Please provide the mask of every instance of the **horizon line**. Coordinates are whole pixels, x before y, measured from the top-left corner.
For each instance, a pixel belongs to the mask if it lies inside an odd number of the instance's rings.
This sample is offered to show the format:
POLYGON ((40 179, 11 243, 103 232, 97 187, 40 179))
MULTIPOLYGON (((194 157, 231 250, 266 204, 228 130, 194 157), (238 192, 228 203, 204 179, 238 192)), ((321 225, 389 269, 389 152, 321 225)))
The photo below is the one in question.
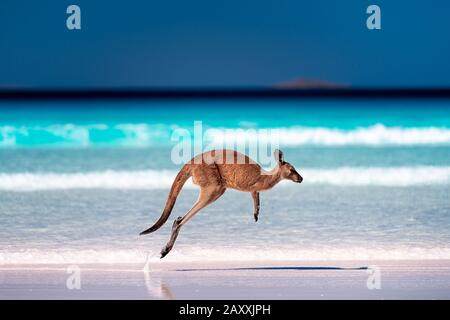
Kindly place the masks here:
POLYGON ((0 88, 0 100, 64 100, 69 99, 84 100, 99 99, 103 100, 112 99, 205 99, 219 99, 268 98, 281 99, 285 98, 298 99, 324 99, 355 98, 359 99, 366 98, 398 98, 402 99, 415 98, 450 98, 450 87, 434 88, 421 87, 397 88, 287 88, 187 88, 153 88, 129 87, 122 88, 105 87, 101 88, 78 88, 74 89, 60 88, 23 89, 11 88, 10 89, 0 88))

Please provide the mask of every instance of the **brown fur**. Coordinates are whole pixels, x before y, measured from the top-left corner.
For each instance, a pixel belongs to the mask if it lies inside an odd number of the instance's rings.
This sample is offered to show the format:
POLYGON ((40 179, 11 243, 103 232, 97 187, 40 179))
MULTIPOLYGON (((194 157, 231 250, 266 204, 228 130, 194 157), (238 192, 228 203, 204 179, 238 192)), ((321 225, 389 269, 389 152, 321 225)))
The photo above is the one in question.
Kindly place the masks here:
POLYGON ((255 162, 247 156, 234 150, 213 150, 196 156, 182 168, 175 179, 168 197, 163 213, 156 223, 148 229, 142 232, 141 235, 153 232, 160 228, 167 220, 172 210, 178 195, 188 178, 192 177, 193 183, 200 187, 200 193, 197 201, 191 209, 183 217, 179 217, 173 222, 171 238, 161 252, 161 258, 168 254, 173 247, 181 227, 199 211, 222 196, 226 189, 229 188, 251 193, 254 203, 254 219, 258 222, 259 209, 260 205, 259 198, 259 192, 270 189, 283 179, 287 179, 299 183, 304 179, 298 173, 292 165, 284 161, 282 152, 276 149, 274 155, 278 163, 276 167, 268 172, 263 170, 260 165, 255 162))

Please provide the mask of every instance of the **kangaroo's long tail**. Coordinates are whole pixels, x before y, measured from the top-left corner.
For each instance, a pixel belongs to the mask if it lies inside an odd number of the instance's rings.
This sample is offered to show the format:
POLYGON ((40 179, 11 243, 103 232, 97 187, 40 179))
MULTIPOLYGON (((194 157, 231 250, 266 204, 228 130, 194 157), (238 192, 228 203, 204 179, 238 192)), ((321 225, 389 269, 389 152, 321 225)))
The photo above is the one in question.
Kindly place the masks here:
POLYGON ((185 165, 180 171, 177 175, 173 183, 164 209, 162 214, 156 223, 152 226, 139 234, 143 235, 151 233, 157 230, 166 222, 170 215, 175 204, 177 197, 185 183, 191 175, 190 168, 188 165, 185 165))

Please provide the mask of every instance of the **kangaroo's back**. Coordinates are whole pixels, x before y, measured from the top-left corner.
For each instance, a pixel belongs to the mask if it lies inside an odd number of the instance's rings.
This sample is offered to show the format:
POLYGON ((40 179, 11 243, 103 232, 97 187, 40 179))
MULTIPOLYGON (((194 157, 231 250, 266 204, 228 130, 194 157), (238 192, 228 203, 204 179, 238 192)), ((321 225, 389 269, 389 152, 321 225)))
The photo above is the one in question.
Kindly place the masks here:
POLYGON ((258 180, 261 174, 261 168, 259 164, 246 155, 234 150, 222 149, 224 150, 212 150, 196 156, 190 161, 189 165, 193 168, 192 175, 194 183, 197 181, 211 180, 211 183, 220 183, 225 187, 240 190, 246 190, 258 180), (204 177, 207 171, 208 176, 204 177))

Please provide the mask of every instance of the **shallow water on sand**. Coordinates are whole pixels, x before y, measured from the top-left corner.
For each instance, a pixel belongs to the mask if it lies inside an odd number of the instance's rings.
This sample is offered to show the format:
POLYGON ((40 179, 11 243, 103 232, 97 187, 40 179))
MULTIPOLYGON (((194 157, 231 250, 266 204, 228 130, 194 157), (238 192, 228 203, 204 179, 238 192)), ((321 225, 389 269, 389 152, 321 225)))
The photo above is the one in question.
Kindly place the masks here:
MULTIPOLYGON (((256 224, 253 220, 252 201, 250 194, 228 190, 223 197, 196 215, 182 230, 175 248, 166 259, 221 260, 325 259, 407 259, 450 258, 450 251, 448 245, 450 241, 449 190, 448 186, 424 187, 345 187, 294 185, 286 185, 262 194, 260 219, 256 224)), ((2 230, 0 258, 3 263, 92 262, 144 262, 147 255, 156 256, 169 237, 171 221, 186 212, 195 201, 197 194, 196 190, 184 190, 180 196, 170 220, 164 227, 151 235, 138 237, 138 233, 157 220, 165 201, 167 190, 138 191, 102 190, 54 191, 24 192, 1 192, 2 214, 0 219, 2 230)))

